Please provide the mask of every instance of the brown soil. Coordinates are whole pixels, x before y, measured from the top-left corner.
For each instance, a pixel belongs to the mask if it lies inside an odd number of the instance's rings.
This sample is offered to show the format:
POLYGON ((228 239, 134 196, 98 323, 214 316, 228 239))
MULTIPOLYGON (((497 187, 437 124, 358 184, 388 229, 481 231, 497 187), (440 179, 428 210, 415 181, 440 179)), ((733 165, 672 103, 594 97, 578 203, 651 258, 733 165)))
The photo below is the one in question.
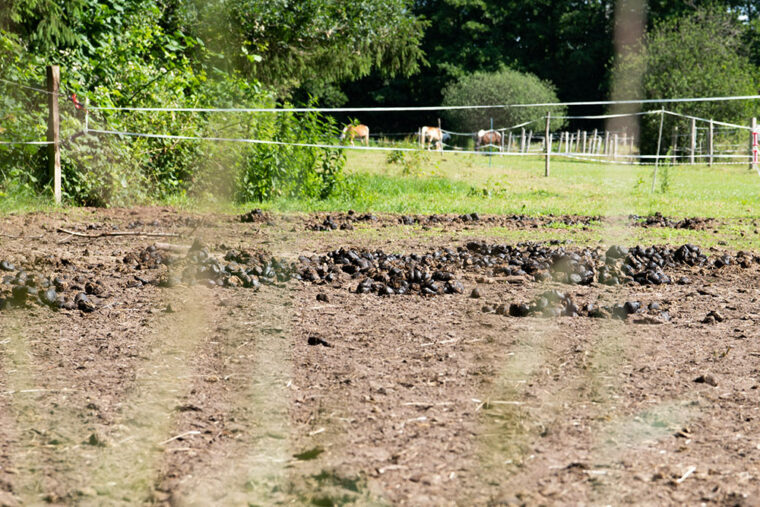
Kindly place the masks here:
MULTIPOLYGON (((662 268, 671 279, 690 278, 687 284, 570 285, 523 276, 501 276, 484 270, 456 269, 465 293, 432 296, 356 294, 354 280, 320 284, 273 279, 256 289, 229 282, 158 286, 188 266, 180 252, 176 264, 123 262, 131 254, 138 255, 158 239, 135 236, 79 238, 56 232, 57 227, 84 232, 193 232, 193 238, 172 240, 188 247, 197 236, 218 259, 231 249, 261 252, 297 263, 299 255, 322 255, 341 247, 424 254, 432 249, 461 247, 478 236, 478 228, 461 240, 403 235, 399 240, 379 239, 349 232, 340 235, 303 233, 305 228, 324 221, 325 215, 253 217, 247 224, 235 216, 188 214, 160 207, 125 210, 77 210, 67 214, 31 214, 0 217, 0 258, 41 276, 100 282, 94 311, 52 309, 34 302, 0 312, 0 504, 69 504, 158 503, 220 505, 289 503, 442 505, 455 504, 695 504, 756 505, 760 500, 760 309, 760 264, 755 261, 718 267, 678 265, 662 268), (513 317, 483 311, 483 307, 527 302, 553 288, 571 296, 575 304, 657 303, 661 308, 620 319, 513 317), (671 320, 660 319, 658 311, 667 309, 671 320), (482 297, 469 297, 475 287, 482 297)), ((545 227, 550 219, 587 225, 578 216, 524 221, 523 227, 545 227)), ((0 271, 0 298, 9 298, 10 287, 0 271)), ((440 227, 460 228, 465 222, 454 216, 440 227)), ((378 222, 397 225, 402 217, 385 215, 378 222)), ((480 227, 503 225, 479 216, 480 227)), ((65 288, 63 298, 73 298, 77 289, 65 288)))

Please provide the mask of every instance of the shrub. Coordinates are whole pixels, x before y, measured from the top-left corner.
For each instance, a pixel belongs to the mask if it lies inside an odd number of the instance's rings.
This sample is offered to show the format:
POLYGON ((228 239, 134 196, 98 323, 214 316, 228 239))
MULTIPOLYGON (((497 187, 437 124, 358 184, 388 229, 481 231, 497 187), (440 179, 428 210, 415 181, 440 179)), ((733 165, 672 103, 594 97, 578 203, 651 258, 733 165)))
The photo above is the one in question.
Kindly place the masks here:
MULTIPOLYGON (((478 72, 465 76, 444 89, 443 105, 448 106, 483 105, 503 105, 521 103, 546 103, 559 102, 553 85, 533 75, 509 69, 503 69, 496 72, 478 72)), ((452 129, 472 132, 490 128, 490 121, 493 117, 495 128, 509 127, 529 121, 538 121, 545 117, 547 111, 559 116, 564 115, 567 108, 560 106, 552 106, 541 108, 504 108, 457 110, 446 111, 445 115, 452 129)), ((562 128, 564 120, 553 120, 552 129, 562 128)))

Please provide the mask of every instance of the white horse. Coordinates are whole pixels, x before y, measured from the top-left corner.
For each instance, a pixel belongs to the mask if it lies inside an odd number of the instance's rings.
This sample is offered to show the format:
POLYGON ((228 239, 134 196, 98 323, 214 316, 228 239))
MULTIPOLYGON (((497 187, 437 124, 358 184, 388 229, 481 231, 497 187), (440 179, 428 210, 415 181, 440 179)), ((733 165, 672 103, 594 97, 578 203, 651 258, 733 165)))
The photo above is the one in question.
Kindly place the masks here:
POLYGON ((423 126, 420 131, 420 143, 421 147, 431 149, 435 145, 437 150, 441 151, 443 147, 443 142, 444 134, 441 128, 437 127, 433 127, 423 126))

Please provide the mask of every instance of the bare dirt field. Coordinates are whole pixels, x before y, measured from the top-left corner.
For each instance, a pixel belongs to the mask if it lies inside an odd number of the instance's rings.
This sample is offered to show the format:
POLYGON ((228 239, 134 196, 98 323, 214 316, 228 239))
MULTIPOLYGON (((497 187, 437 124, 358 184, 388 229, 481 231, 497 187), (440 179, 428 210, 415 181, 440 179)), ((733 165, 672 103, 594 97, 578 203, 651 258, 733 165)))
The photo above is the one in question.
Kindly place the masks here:
POLYGON ((244 216, 183 213, 167 207, 8 215, 0 218, 0 491, 0 505, 81 504, 269 505, 285 503, 327 505, 695 504, 760 505, 760 254, 675 245, 629 244, 627 230, 639 226, 711 230, 719 220, 624 217, 614 223, 597 217, 381 216, 354 214, 282 215, 254 212, 244 216), (491 227, 521 230, 563 229, 554 242, 516 243, 488 235, 491 227), (609 223, 609 242, 574 242, 573 231, 609 223), (174 233, 181 237, 140 235, 146 233, 174 233))

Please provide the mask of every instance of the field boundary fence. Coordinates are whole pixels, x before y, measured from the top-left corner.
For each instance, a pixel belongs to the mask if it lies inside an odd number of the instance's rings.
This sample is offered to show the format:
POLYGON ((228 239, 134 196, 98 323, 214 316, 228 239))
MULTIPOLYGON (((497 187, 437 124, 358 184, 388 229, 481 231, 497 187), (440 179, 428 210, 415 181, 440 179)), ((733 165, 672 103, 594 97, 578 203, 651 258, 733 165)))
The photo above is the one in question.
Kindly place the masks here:
POLYGON ((263 107, 259 108, 129 107, 100 106, 78 101, 76 94, 61 91, 59 67, 49 65, 46 89, 1 78, 0 82, 45 95, 48 103, 46 140, 32 139, 2 139, 3 128, 0 124, 0 146, 16 146, 31 145, 46 146, 56 202, 61 200, 60 152, 61 148, 59 98, 63 96, 83 120, 80 132, 68 137, 68 142, 82 134, 119 137, 202 142, 223 142, 310 148, 389 152, 419 152, 427 147, 419 132, 370 132, 374 145, 356 145, 337 142, 295 142, 272 139, 156 133, 93 127, 95 114, 126 112, 131 113, 157 112, 162 113, 220 114, 227 113, 259 114, 338 113, 423 112, 457 110, 490 110, 514 108, 539 108, 583 106, 659 105, 661 109, 615 114, 577 115, 552 115, 548 112, 534 119, 510 126, 488 128, 477 132, 461 132, 443 129, 438 151, 446 153, 495 156, 544 157, 546 162, 545 175, 549 176, 550 160, 554 158, 623 165, 655 165, 655 172, 660 164, 676 165, 693 164, 748 164, 750 169, 758 170, 758 133, 756 120, 751 118, 751 125, 742 125, 688 115, 664 109, 667 104, 745 100, 760 100, 760 95, 742 96, 571 102, 457 106, 294 108, 263 107), (551 131, 551 120, 611 120, 617 118, 659 116, 660 125, 656 152, 640 153, 641 139, 624 129, 561 130, 551 131), (677 119, 670 132, 662 132, 665 117, 677 119), (474 150, 470 141, 483 139, 483 133, 491 133, 486 143, 476 143, 474 150), (461 138, 459 143, 447 142, 451 138, 461 138))

